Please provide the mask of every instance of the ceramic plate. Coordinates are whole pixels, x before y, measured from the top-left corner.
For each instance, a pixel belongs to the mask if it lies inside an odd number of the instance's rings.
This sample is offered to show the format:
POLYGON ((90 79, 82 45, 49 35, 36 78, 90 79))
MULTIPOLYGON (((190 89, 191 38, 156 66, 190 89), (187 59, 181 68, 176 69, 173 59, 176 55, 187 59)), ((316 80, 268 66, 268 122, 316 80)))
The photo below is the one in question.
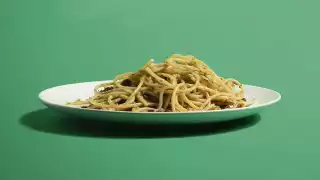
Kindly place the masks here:
POLYGON ((111 121, 141 122, 144 123, 189 123, 212 122, 223 121, 241 118, 257 114, 266 108, 282 99, 280 94, 272 90, 260 87, 249 85, 244 85, 246 99, 250 101, 255 99, 255 103, 249 107, 234 109, 230 109, 215 111, 193 112, 132 112, 110 111, 95 110, 66 106, 66 102, 70 102, 80 98, 81 99, 86 99, 93 95, 93 90, 95 86, 101 83, 107 82, 109 81, 98 81, 94 82, 88 82, 64 85, 55 87, 42 91, 39 95, 40 100, 48 107, 70 115, 91 119, 97 119, 111 121))

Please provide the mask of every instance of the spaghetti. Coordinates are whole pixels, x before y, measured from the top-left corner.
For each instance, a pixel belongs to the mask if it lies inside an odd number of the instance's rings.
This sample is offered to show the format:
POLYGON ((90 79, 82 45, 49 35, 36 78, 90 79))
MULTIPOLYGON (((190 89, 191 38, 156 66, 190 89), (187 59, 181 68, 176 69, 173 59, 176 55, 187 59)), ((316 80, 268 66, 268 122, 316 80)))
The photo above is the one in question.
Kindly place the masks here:
POLYGON ((84 108, 117 111, 148 112, 176 112, 199 111, 206 111, 246 107, 248 105, 244 96, 244 90, 242 84, 234 79, 225 79, 216 75, 205 63, 193 56, 186 56, 178 54, 173 54, 163 63, 158 64, 154 63, 152 59, 145 64, 139 71, 117 75, 112 82, 104 83, 99 85, 94 88, 94 95, 86 100, 79 100, 66 104, 77 106, 84 108))

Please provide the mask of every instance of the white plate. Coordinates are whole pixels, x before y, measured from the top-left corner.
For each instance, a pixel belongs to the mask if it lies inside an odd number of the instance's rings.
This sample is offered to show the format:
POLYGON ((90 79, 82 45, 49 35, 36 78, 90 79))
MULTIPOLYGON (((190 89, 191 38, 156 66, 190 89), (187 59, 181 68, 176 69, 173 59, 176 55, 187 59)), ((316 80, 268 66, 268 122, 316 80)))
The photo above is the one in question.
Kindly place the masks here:
POLYGON ((101 83, 107 82, 109 81, 98 81, 94 82, 88 82, 64 85, 55 87, 42 91, 39 95, 40 100, 48 107, 68 114, 84 118, 105 120, 112 121, 140 122, 145 123, 188 123, 211 122, 223 121, 241 118, 253 115, 259 113, 267 107, 277 102, 281 99, 281 95, 279 93, 269 89, 248 85, 244 85, 246 99, 249 101, 255 99, 255 103, 249 107, 234 109, 229 109, 216 111, 194 112, 131 112, 109 111, 95 110, 66 106, 66 102, 70 102, 80 98, 81 99, 86 99, 93 95, 93 90, 95 86, 101 83))

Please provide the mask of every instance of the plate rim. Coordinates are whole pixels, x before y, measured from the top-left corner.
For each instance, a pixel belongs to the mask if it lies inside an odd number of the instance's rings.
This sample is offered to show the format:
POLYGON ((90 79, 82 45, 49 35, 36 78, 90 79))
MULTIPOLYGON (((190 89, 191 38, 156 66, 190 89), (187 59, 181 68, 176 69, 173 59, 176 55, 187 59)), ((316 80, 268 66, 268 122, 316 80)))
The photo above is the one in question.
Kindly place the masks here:
POLYGON ((65 84, 52 87, 41 91, 38 95, 38 97, 43 104, 46 105, 53 106, 70 109, 86 111, 91 112, 107 113, 136 114, 160 115, 184 114, 193 114, 214 113, 220 113, 231 112, 248 110, 266 107, 276 103, 280 101, 282 97, 280 93, 274 90, 263 87, 252 85, 247 84, 243 84, 243 86, 248 87, 263 89, 267 91, 271 91, 277 95, 277 98, 269 102, 263 104, 259 104, 255 106, 250 106, 241 108, 229 109, 218 110, 200 111, 177 112, 142 112, 122 111, 101 110, 93 109, 86 109, 78 107, 72 106, 63 105, 49 102, 50 101, 46 101, 43 97, 46 92, 53 89, 65 86, 89 83, 105 83, 113 81, 111 80, 100 80, 98 81, 93 81, 81 82, 65 84))

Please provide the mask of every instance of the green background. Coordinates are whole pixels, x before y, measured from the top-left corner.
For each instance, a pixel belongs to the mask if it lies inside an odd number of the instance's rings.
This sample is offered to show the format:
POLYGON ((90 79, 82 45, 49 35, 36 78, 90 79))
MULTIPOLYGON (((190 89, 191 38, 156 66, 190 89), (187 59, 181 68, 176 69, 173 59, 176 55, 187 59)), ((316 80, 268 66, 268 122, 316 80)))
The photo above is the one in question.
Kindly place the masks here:
MULTIPOLYGON (((320 50, 320 20, 319 1, 303 0, 271 0, 267 1, 231 0, 220 1, 152 0, 51 0, 1 0, 0 5, 0 78, 1 82, 0 155, 0 180, 16 180, 29 179, 36 180, 75 179, 145 180, 238 179, 251 180, 320 179, 320 131, 318 95, 320 86, 318 82, 320 50), (56 85, 87 81, 110 79, 121 72, 134 71, 140 67, 151 57, 159 61, 172 53, 192 54, 203 60, 213 68, 219 75, 236 78, 243 83, 261 86, 279 91, 283 97, 281 102, 261 114, 261 120, 251 127, 229 132, 212 135, 195 136, 164 138, 135 138, 114 136, 103 134, 94 135, 96 125, 89 124, 89 129, 76 129, 72 132, 62 133, 66 129, 64 120, 47 110, 38 110, 45 108, 38 100, 37 95, 42 90, 56 85), (33 129, 25 125, 25 121, 38 122, 37 128, 33 129), (52 133, 40 132, 46 128, 53 128, 52 133), (60 125, 52 123, 60 118, 60 125)), ((76 120, 72 125, 77 126, 76 120)))

